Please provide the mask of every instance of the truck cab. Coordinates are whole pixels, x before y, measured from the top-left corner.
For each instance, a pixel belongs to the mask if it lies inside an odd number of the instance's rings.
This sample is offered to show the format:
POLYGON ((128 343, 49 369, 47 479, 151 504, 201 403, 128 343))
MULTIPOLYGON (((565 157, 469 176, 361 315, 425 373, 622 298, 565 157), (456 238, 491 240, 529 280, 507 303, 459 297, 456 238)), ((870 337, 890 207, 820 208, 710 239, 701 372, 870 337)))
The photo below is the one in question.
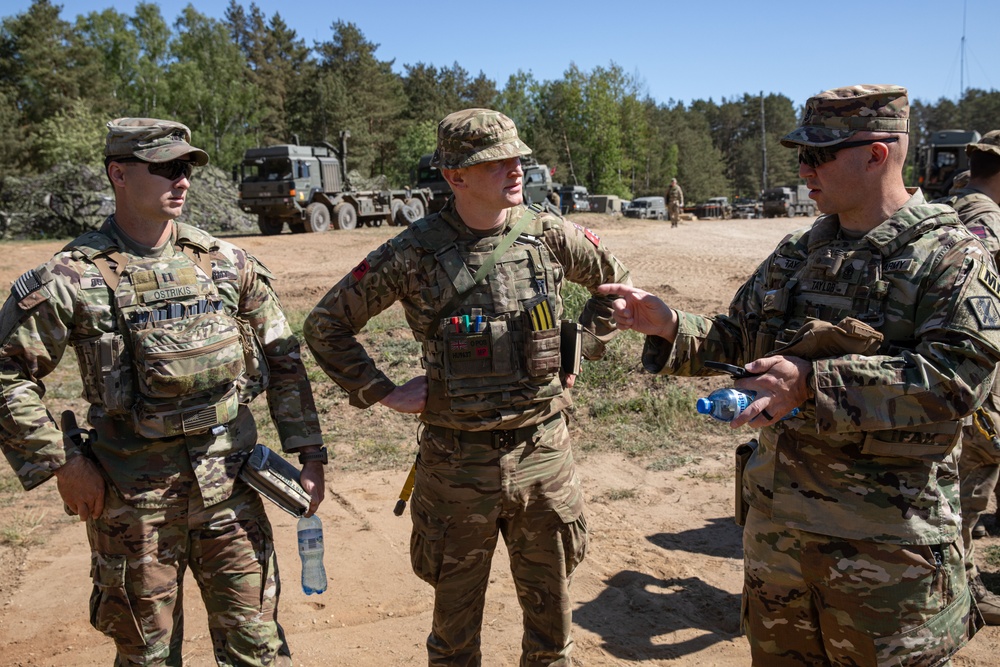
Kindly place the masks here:
POLYGON ((918 148, 916 169, 917 173, 917 183, 929 200, 946 195, 951 188, 956 175, 969 168, 967 155, 965 150, 966 144, 978 142, 981 138, 980 132, 953 129, 934 132, 926 144, 918 148))
POLYGON ((433 153, 423 155, 418 162, 416 188, 424 188, 433 193, 428 205, 427 212, 435 212, 442 209, 452 193, 450 186, 445 179, 439 169, 431 164, 433 153))

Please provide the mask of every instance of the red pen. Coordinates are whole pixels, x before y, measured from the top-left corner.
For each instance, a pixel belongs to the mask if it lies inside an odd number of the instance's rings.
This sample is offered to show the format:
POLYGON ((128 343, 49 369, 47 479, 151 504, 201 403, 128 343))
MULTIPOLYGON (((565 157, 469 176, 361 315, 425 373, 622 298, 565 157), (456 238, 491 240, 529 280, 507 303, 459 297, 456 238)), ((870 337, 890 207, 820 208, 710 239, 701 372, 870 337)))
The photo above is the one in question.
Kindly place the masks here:
POLYGON ((451 318, 451 322, 455 327, 455 332, 457 333, 461 333, 460 328, 460 319, 457 317, 453 317, 451 318))

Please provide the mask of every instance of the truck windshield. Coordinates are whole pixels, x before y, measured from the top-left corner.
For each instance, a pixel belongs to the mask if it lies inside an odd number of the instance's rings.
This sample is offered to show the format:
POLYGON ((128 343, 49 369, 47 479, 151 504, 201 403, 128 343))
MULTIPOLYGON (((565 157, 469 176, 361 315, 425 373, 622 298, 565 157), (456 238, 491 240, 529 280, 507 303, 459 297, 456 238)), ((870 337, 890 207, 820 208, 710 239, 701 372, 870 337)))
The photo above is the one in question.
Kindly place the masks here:
POLYGON ((632 208, 645 208, 649 206, 649 202, 647 201, 634 201, 630 204, 632 208))
POLYGON ((293 180, 291 161, 288 159, 272 159, 259 164, 249 163, 244 163, 244 168, 246 175, 245 180, 256 181, 264 181, 293 180))
POLYGON ((784 199, 785 195, 784 191, 769 191, 765 193, 764 198, 765 201, 779 201, 784 199))

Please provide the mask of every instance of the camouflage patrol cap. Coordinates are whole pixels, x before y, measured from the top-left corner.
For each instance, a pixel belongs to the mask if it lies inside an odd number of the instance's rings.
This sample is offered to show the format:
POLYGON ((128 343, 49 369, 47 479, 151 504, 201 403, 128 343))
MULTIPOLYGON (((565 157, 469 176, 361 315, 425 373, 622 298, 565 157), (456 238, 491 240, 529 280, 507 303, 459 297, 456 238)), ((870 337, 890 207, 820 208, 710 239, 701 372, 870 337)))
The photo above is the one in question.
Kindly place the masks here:
POLYGON ((439 168, 456 169, 471 166, 479 163, 529 155, 533 151, 519 139, 516 126, 510 118, 497 111, 473 108, 453 113, 445 117, 438 125, 437 147, 432 157, 431 165, 439 168))
POLYGON ((122 157, 135 157, 145 161, 159 163, 190 155, 191 162, 198 166, 203 166, 209 163, 209 156, 205 151, 190 145, 191 133, 187 126, 177 122, 148 118, 119 118, 107 123, 108 133, 106 139, 105 156, 109 158, 122 157))
POLYGON ((827 90, 807 100, 802 126, 783 137, 780 143, 787 148, 802 145, 823 147, 835 145, 847 140, 859 131, 902 133, 907 133, 909 128, 909 111, 907 91, 904 87, 893 85, 858 85, 827 90))
POLYGON ((1000 130, 993 130, 982 137, 978 143, 971 143, 966 146, 966 151, 969 156, 974 152, 981 151, 992 153, 1000 157, 1000 130))

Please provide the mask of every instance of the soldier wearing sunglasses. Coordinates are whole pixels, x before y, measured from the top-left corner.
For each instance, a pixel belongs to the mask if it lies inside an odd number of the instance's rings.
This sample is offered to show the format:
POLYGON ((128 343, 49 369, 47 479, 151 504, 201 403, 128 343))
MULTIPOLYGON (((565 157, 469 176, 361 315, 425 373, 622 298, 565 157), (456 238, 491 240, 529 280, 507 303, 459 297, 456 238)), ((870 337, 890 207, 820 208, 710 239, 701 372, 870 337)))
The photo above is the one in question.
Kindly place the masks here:
POLYGON ((789 234, 733 297, 728 313, 708 317, 674 310, 652 295, 623 285, 604 285, 597 291, 621 296, 614 304, 617 325, 647 334, 642 363, 651 372, 680 375, 707 375, 707 360, 742 365, 757 376, 736 380, 737 388, 756 391, 756 399, 731 425, 758 429, 738 490, 749 507, 744 530, 743 623, 755 665, 943 665, 983 624, 966 580, 961 526, 957 448, 965 419, 987 398, 1000 349, 1000 281, 991 254, 947 206, 927 203, 920 192, 909 193, 902 179, 909 127, 907 91, 899 86, 865 85, 828 90, 807 100, 803 124, 781 140, 798 151, 800 173, 823 215, 811 226, 789 234), (797 406, 799 414, 783 420, 797 406))
POLYGON ((276 615, 280 587, 271 529, 259 495, 236 476, 259 436, 248 402, 264 392, 284 451, 299 454, 302 487, 311 495, 310 515, 323 499, 326 450, 298 342, 285 319, 266 268, 246 251, 176 220, 184 209, 193 167, 208 164, 208 153, 191 145, 189 128, 174 121, 125 117, 107 123, 105 170, 115 192, 116 211, 100 227, 73 240, 47 263, 20 276, 0 314, 0 448, 27 490, 55 477, 67 512, 86 522, 92 557, 91 623, 114 641, 119 665, 179 665, 182 661, 182 580, 190 568, 206 605, 214 656, 219 665, 289 665, 291 657, 276 615), (79 366, 91 431, 58 430, 45 404, 43 378, 55 368, 68 347, 72 347, 79 366))

